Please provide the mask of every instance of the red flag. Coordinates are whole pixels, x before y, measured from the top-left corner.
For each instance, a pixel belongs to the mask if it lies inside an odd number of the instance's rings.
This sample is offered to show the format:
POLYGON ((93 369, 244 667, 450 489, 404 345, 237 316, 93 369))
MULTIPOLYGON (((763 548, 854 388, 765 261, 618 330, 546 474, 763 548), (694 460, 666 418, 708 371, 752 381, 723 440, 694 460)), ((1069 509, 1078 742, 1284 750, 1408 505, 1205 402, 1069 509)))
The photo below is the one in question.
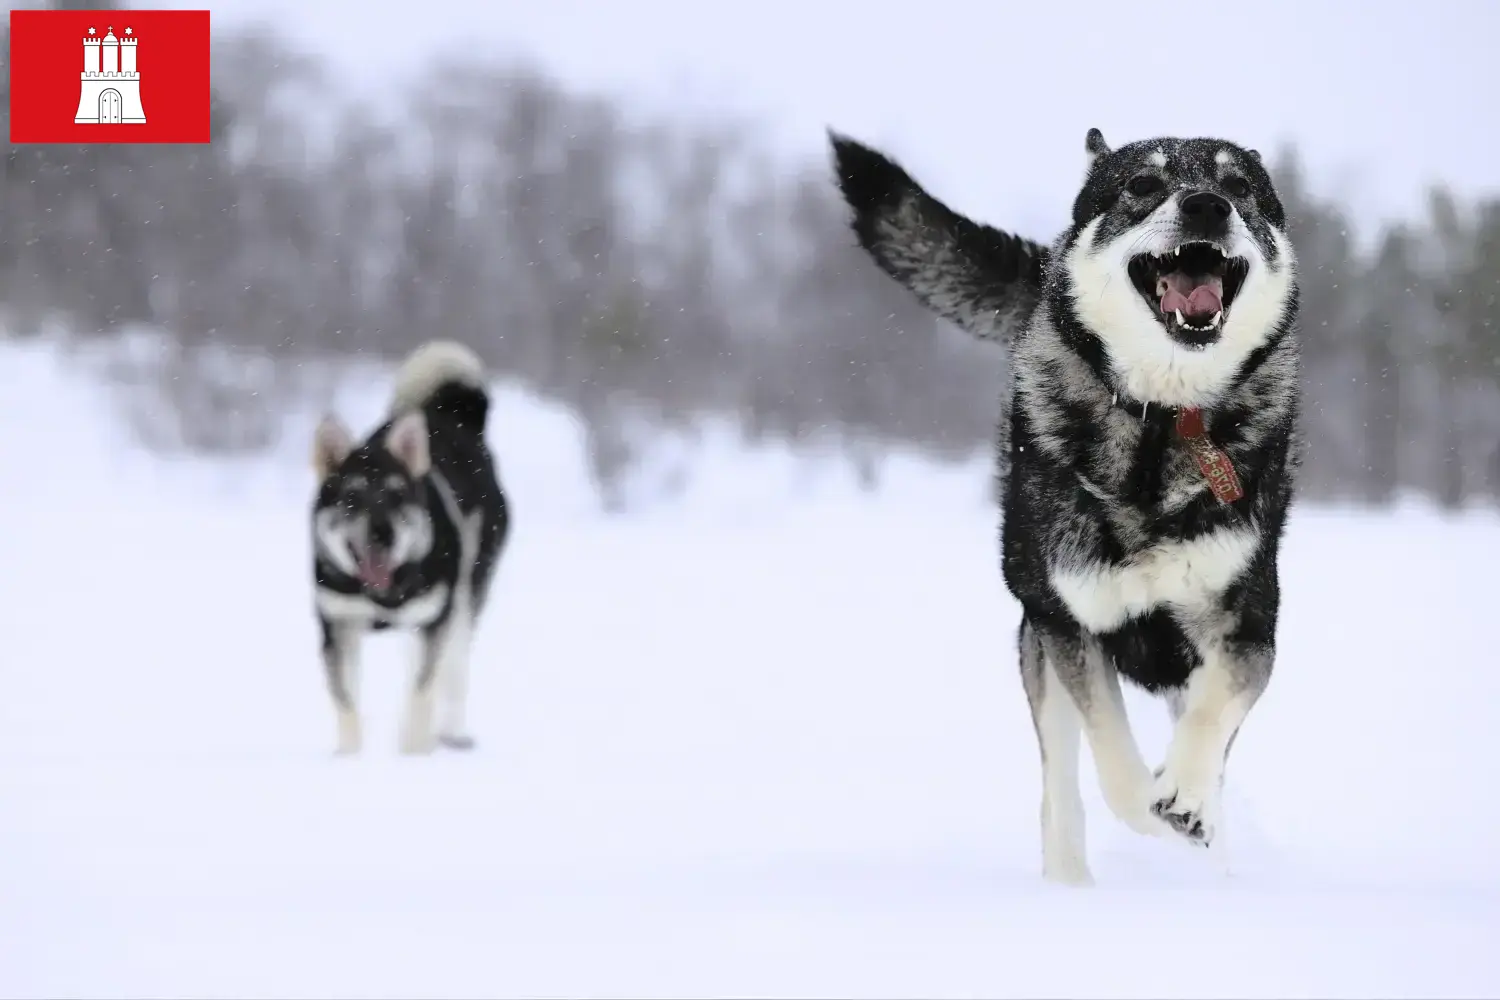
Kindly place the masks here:
POLYGON ((210 141, 210 15, 208 10, 129 10, 93 11, 55 10, 11 10, 10 15, 10 141, 14 143, 206 143, 210 141))

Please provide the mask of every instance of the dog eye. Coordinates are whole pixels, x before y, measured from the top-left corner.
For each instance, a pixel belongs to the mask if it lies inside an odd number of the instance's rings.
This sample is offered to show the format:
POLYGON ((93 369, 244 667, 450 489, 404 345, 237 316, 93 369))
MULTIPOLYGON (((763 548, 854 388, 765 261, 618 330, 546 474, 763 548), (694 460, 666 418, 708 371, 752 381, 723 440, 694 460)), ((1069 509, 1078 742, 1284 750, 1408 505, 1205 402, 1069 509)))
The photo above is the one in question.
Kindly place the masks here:
POLYGON ((1226 190, 1235 197, 1241 198, 1247 197, 1250 193, 1251 187, 1247 180, 1241 177, 1228 177, 1223 183, 1226 190))
POLYGON ((1143 174, 1132 178, 1126 186, 1130 194, 1139 197, 1147 196, 1161 191, 1165 184, 1159 177, 1149 174, 1143 174))

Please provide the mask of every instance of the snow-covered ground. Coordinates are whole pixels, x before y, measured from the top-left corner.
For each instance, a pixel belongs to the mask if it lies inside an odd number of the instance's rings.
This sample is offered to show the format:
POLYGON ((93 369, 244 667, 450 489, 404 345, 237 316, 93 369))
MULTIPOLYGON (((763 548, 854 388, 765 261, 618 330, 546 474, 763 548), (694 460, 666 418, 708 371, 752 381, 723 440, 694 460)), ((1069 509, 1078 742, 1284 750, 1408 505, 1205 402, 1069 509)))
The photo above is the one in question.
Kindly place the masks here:
MULTIPOLYGON (((1236 873, 1228 879, 1183 846, 1141 840, 1110 819, 1089 781, 1094 890, 1060 890, 1039 882, 1037 752, 1015 666, 1016 609, 999 582, 985 468, 894 467, 888 493, 862 498, 833 474, 797 492, 788 461, 723 453, 683 502, 619 520, 592 514, 573 431, 559 415, 506 394, 492 433, 517 507, 516 537, 476 652, 473 754, 404 760, 393 750, 405 641, 372 640, 365 675, 368 751, 359 759, 332 758, 333 722, 314 649, 304 518, 310 484, 297 438, 279 464, 240 470, 163 463, 128 451, 87 381, 64 376, 48 350, 0 353, 0 458, 8 472, 0 504, 0 610, 7 646, 0 665, 0 988, 4 996, 488 997, 501 995, 1190 996, 1491 996, 1500 991, 1500 767, 1490 740, 1500 720, 1500 664, 1493 639, 1500 519, 1299 509, 1286 548, 1279 672, 1233 751, 1229 800, 1236 873)), ((1158 757, 1167 735, 1163 711, 1141 698, 1131 704, 1148 756, 1158 757)), ((348 415, 373 418, 384 386, 374 384, 348 415)))

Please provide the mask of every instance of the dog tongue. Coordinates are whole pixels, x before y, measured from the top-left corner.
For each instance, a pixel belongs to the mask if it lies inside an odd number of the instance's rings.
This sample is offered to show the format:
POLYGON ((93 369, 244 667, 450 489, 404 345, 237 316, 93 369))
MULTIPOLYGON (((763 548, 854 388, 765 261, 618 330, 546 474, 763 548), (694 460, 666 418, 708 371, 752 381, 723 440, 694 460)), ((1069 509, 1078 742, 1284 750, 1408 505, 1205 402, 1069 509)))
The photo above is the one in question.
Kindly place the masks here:
POLYGON ((1161 295, 1160 308, 1163 313, 1171 313, 1179 309, 1186 316, 1209 318, 1223 309, 1222 296, 1222 280, 1216 276, 1207 278, 1203 284, 1195 284, 1194 278, 1178 273, 1174 273, 1161 278, 1166 290, 1161 295))
POLYGON ((392 572, 387 557, 382 553, 369 553, 359 560, 358 568, 361 581, 370 587, 380 590, 389 589, 392 577, 392 572))

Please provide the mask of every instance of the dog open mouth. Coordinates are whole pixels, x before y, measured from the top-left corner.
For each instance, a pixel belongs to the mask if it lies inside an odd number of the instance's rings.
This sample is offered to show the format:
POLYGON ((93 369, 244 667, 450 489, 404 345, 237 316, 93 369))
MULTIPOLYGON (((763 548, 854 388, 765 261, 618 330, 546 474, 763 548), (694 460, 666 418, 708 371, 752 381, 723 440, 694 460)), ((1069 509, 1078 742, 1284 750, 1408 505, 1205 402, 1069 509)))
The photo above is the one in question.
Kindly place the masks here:
POLYGON ((377 545, 370 545, 362 551, 356 551, 356 562, 358 578, 365 587, 374 591, 385 591, 390 588, 394 574, 394 567, 391 555, 384 547, 377 545))
POLYGON ((1157 315, 1172 338, 1187 347, 1202 350, 1219 339, 1229 312, 1249 270, 1245 259, 1227 257, 1214 244, 1190 241, 1163 255, 1143 254, 1132 259, 1128 267, 1132 282, 1157 315))

